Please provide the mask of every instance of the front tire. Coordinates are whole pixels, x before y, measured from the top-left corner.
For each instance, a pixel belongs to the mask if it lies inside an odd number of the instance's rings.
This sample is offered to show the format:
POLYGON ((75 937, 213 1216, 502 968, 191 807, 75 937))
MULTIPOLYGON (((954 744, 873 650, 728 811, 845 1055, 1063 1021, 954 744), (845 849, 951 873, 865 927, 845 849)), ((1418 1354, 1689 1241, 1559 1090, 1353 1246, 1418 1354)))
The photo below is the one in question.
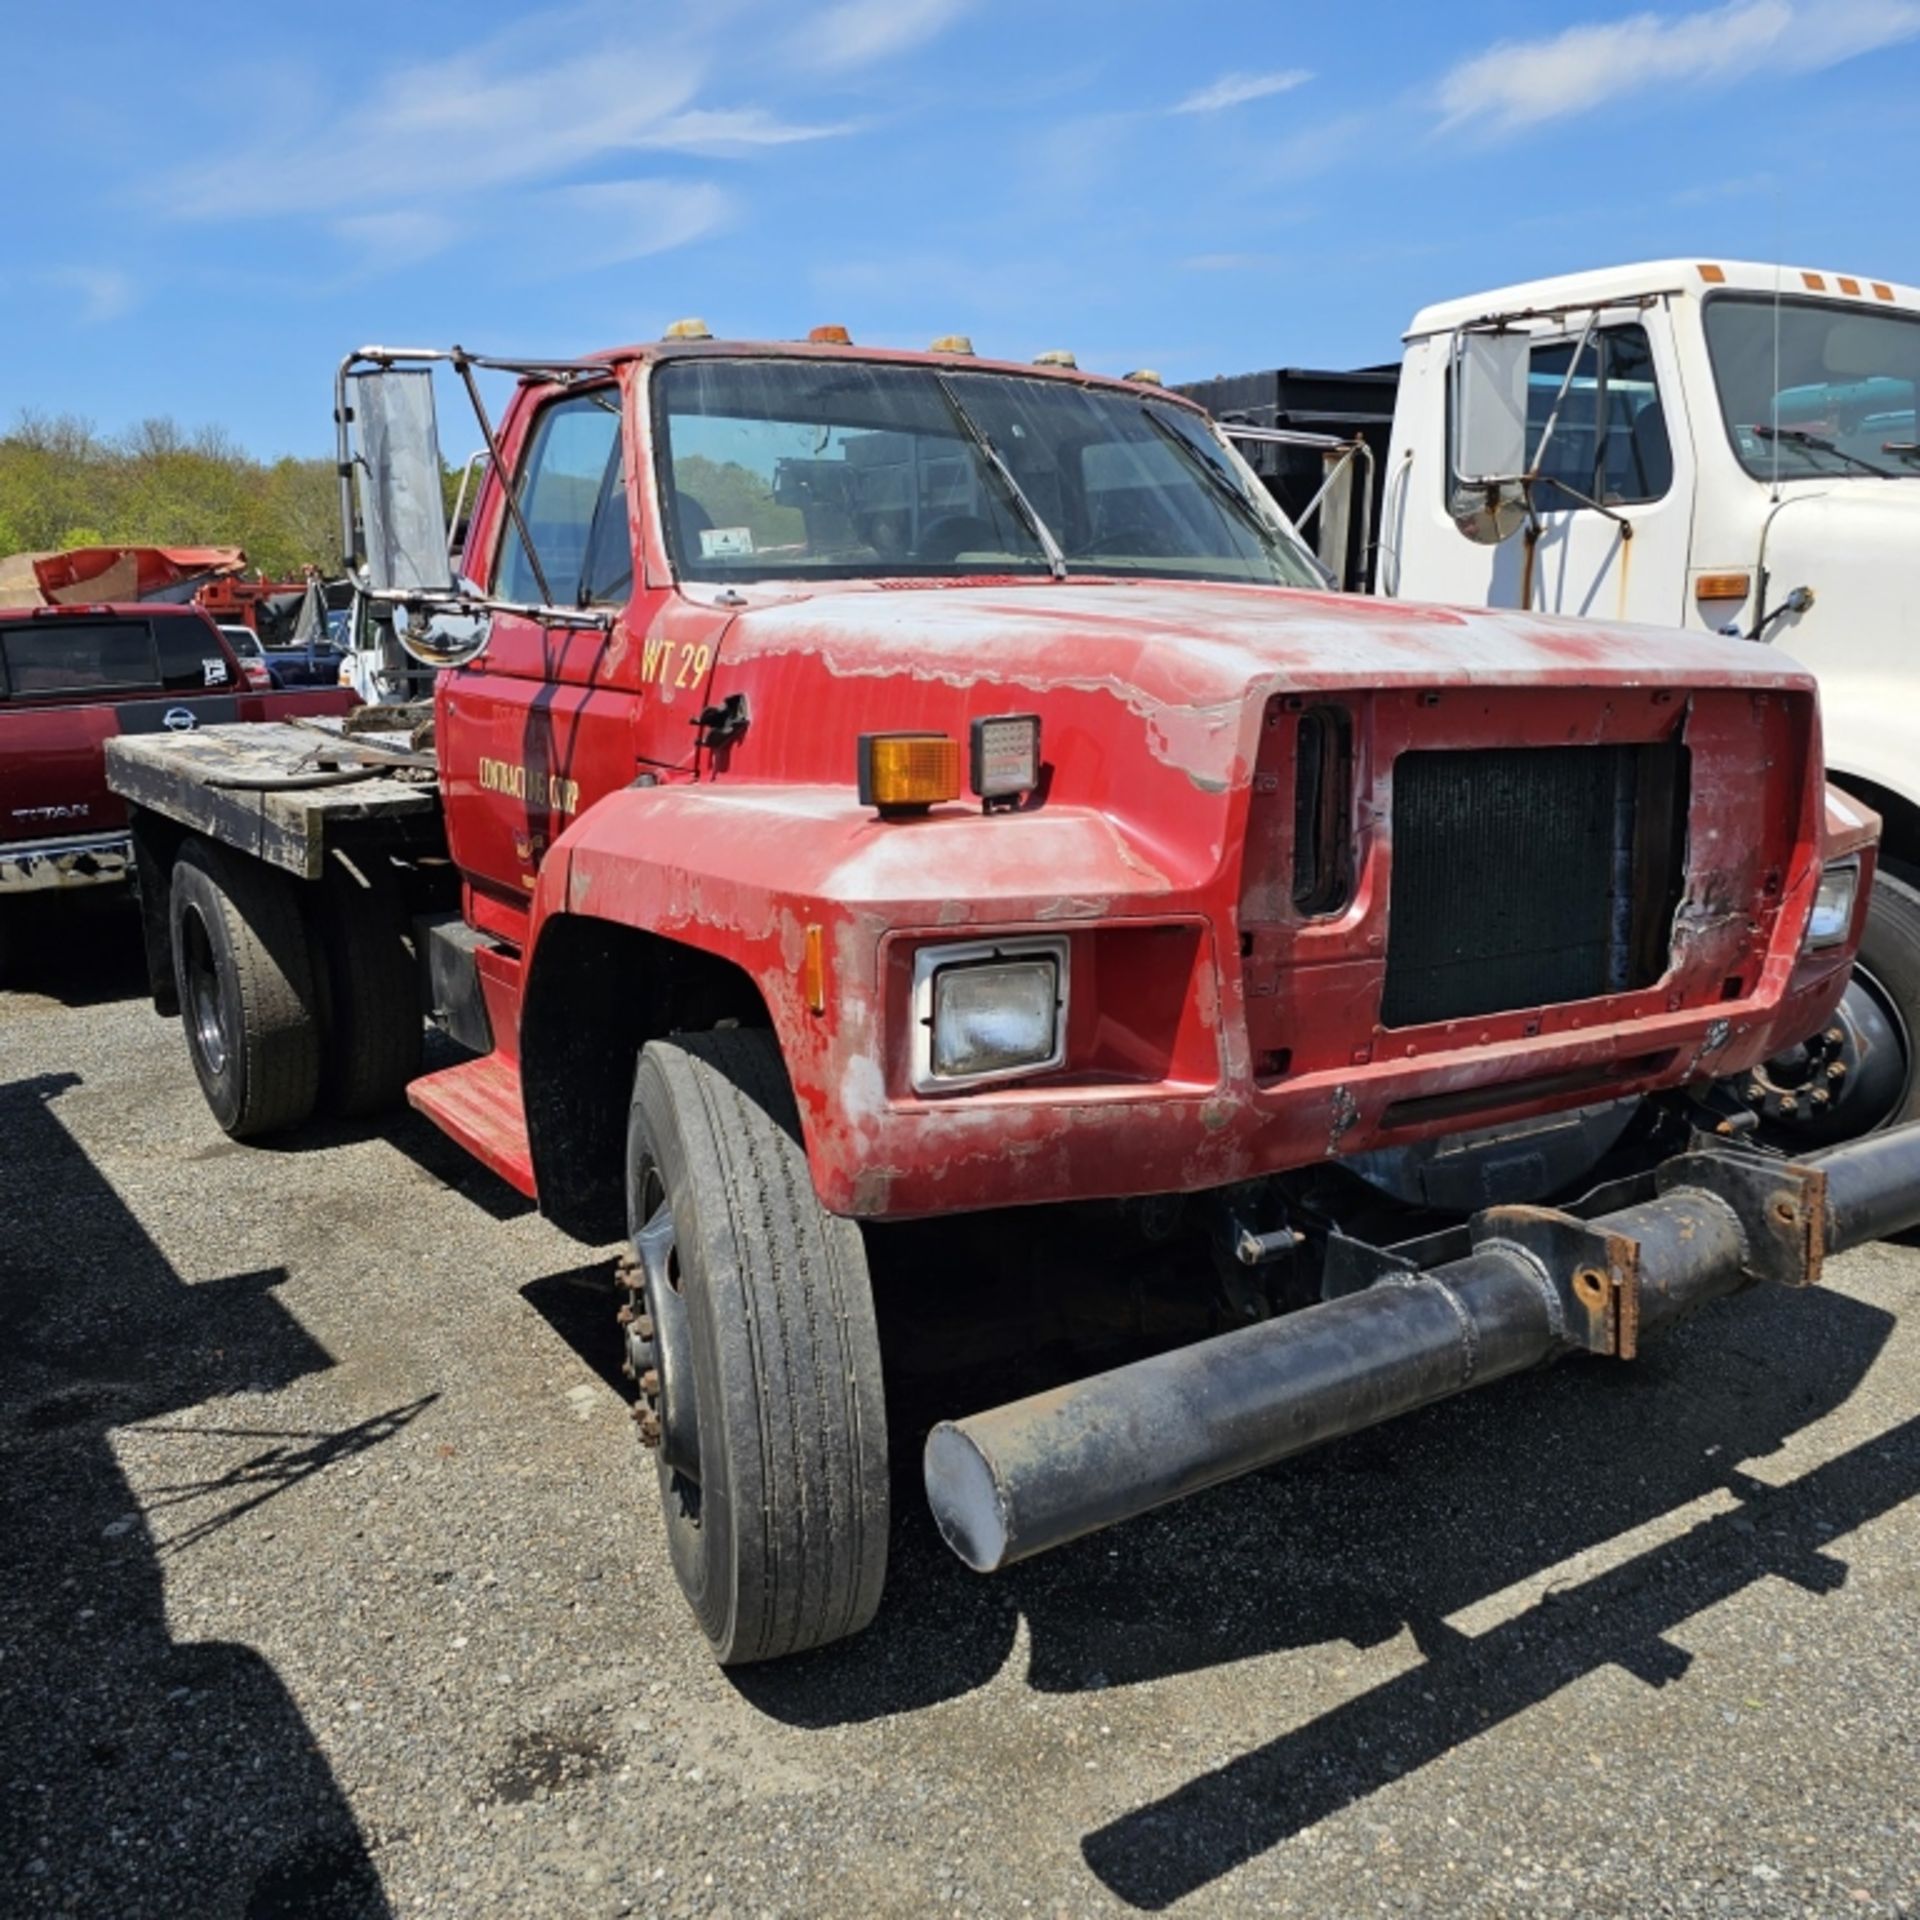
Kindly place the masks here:
POLYGON ((746 1664, 820 1646, 860 1631, 877 1611, 886 1569, 889 1493, 879 1345, 863 1238, 857 1224, 826 1214, 814 1194, 790 1087, 773 1036, 760 1030, 725 1030, 649 1043, 638 1061, 629 1123, 627 1201, 641 1303, 627 1314, 629 1353, 645 1395, 638 1413, 654 1440, 669 1549, 678 1581, 722 1665, 746 1664))
POLYGON ((1890 1109, 1871 1123, 1876 1126, 1892 1126, 1920 1117, 1920 1066, 1914 1054, 1920 1042, 1920 889, 1883 870, 1875 878, 1856 966, 1856 979, 1877 1001, 1889 1020, 1904 1076, 1890 1109))
POLYGON ((170 879, 169 919, 176 985, 192 1063, 214 1119, 234 1139, 250 1138, 299 1125, 313 1112, 320 1081, 320 1047, 314 966, 296 882, 272 869, 196 838, 183 844, 170 879))

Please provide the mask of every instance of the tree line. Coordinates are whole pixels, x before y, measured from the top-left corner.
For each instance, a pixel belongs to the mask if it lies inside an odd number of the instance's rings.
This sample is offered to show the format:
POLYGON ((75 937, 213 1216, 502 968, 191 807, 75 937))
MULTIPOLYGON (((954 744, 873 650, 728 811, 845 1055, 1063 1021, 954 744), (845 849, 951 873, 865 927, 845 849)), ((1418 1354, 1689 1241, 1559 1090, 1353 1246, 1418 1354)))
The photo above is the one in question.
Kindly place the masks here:
POLYGON ((248 455, 217 427, 188 433, 168 418, 151 419, 116 437, 103 436, 75 417, 25 414, 0 439, 0 555, 95 545, 240 546, 253 566, 272 578, 296 577, 307 562, 329 573, 339 570, 338 484, 332 460, 284 458, 266 463, 248 455))

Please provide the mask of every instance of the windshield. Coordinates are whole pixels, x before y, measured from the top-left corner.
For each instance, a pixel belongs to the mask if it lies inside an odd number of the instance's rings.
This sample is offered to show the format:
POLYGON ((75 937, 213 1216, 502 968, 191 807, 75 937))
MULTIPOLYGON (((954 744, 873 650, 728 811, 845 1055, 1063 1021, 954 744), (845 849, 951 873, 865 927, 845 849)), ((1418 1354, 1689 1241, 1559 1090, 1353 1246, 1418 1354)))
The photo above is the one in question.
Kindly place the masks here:
POLYGON ((657 418, 667 535, 678 577, 697 581, 1072 573, 1172 577, 1319 586, 1322 581, 1283 523, 1196 414, 1166 402, 1044 378, 833 360, 704 359, 668 362, 655 377, 657 418))
POLYGON ((1750 474, 1791 478, 1920 474, 1920 453, 1916 452, 1916 391, 1920 386, 1920 316, 1788 298, 1779 302, 1777 349, 1774 301, 1768 296, 1720 297, 1706 303, 1705 329, 1725 421, 1736 452, 1750 474))

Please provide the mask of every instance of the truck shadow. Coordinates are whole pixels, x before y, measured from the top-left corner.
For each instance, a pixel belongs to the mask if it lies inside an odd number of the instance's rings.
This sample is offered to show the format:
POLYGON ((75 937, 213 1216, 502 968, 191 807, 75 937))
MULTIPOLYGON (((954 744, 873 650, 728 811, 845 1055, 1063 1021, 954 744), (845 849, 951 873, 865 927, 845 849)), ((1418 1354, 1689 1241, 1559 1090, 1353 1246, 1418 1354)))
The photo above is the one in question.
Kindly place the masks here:
POLYGON ((241 1512, 387 1436, 420 1410, 405 1407, 343 1434, 272 1435, 244 1468, 172 1487, 144 1511, 115 1458, 114 1437, 150 1432, 171 1445, 170 1418, 224 1393, 273 1390, 333 1363, 272 1296, 285 1275, 277 1268, 186 1285, 57 1121, 51 1103, 78 1080, 68 1074, 0 1084, 0 1138, 7 1140, 7 1178, 0 1192, 0 1535, 9 1545, 0 1595, 0 1902, 8 1912, 177 1913, 259 1920, 295 1915, 384 1916, 390 1911, 362 1834, 307 1724, 270 1664, 243 1643, 176 1639, 167 1622, 161 1553, 184 1554, 241 1512), (179 1502, 181 1522, 162 1547, 156 1509, 179 1502))
MULTIPOLYGON (((1849 1399, 1887 1341, 1892 1316, 1840 1293, 1753 1293, 1704 1313, 1631 1366, 1578 1362, 1496 1384, 983 1580, 965 1570, 939 1542, 918 1486, 918 1452, 927 1422, 953 1410, 953 1387, 896 1387, 889 1418, 900 1463, 888 1594, 875 1625, 847 1646, 731 1677, 753 1706, 793 1725, 827 1726, 915 1709, 984 1685, 1004 1664, 1023 1616, 1030 1640, 1028 1684, 1049 1693, 1119 1688, 1292 1650, 1379 1646, 1408 1631, 1427 1659, 1410 1674, 1089 1837, 1085 1857, 1113 1892, 1139 1906, 1160 1906, 1612 1661, 1660 1684, 1681 1677, 1686 1663, 1659 1635, 1725 1594, 1776 1572, 1826 1591, 1845 1577, 1821 1542, 1920 1491, 1920 1421, 1899 1429, 1773 1493, 1739 1471, 1849 1399), (1591 1553, 1702 1499, 1741 1504, 1476 1636, 1448 1627, 1448 1616, 1591 1553)), ((1045 1384, 1023 1376, 1003 1396, 1045 1384)))
POLYGON ((129 887, 116 885, 26 896, 6 905, 7 923, 0 930, 0 991, 42 996, 74 1009, 143 996, 147 986, 139 911, 129 887))
POLYGON ((1743 1507, 1704 1518, 1682 1535, 1579 1584, 1554 1591, 1508 1620, 1476 1635, 1454 1631, 1434 1613, 1409 1620, 1423 1663, 1085 1837, 1082 1856, 1107 1889, 1137 1908, 1168 1907, 1313 1824, 1498 1727, 1604 1666, 1618 1666, 1653 1689, 1684 1679, 1691 1657, 1664 1636, 1683 1622, 1765 1578, 1781 1578, 1819 1595, 1844 1585, 1848 1565, 1828 1544, 1920 1492, 1920 1418, 1915 1418, 1781 1486, 1728 1478, 1743 1507))

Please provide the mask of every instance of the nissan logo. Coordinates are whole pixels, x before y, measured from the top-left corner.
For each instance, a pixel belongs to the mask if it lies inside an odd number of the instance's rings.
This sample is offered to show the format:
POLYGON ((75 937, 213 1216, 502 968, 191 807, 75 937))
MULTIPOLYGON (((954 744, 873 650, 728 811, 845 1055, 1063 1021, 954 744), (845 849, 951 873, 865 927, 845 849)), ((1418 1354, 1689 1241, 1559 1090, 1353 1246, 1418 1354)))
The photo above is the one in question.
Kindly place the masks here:
POLYGON ((175 706, 166 710, 162 717, 164 726, 171 731, 182 731, 194 729, 197 724, 196 716, 190 708, 183 706, 175 706))

